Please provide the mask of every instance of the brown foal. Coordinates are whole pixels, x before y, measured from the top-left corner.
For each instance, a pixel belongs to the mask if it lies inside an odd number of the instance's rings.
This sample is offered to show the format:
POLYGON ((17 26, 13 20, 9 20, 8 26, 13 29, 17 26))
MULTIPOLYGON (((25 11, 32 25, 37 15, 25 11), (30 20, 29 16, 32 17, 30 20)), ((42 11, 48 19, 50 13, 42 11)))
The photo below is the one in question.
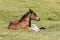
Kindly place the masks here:
POLYGON ((8 29, 18 30, 19 29, 25 29, 32 30, 30 29, 31 27, 31 20, 34 20, 39 21, 41 19, 35 14, 37 13, 33 12, 30 8, 29 11, 25 14, 24 14, 20 20, 11 22, 9 24, 8 29))

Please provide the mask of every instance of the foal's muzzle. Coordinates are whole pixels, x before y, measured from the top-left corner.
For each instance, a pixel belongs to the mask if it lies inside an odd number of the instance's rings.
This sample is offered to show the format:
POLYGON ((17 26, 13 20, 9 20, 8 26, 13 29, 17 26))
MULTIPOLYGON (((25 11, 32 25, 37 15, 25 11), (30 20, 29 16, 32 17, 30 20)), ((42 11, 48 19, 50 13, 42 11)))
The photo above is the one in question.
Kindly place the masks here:
POLYGON ((37 21, 40 21, 40 18, 37 18, 37 21))
POLYGON ((36 21, 40 21, 40 17, 39 19, 36 21))

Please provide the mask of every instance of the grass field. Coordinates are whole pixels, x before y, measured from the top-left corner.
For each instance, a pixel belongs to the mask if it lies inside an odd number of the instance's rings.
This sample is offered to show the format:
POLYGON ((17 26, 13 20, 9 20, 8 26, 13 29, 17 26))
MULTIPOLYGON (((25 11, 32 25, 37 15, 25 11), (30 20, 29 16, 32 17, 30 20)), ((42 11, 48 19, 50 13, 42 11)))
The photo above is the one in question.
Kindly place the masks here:
POLYGON ((60 0, 0 0, 0 40, 60 40, 60 0), (11 30, 7 29, 9 22, 17 19, 20 19, 22 15, 28 11, 29 9, 29 8, 33 10, 35 11, 33 12, 37 12, 36 13, 41 19, 41 21, 40 22, 36 21, 32 21, 32 23, 36 24, 39 28, 43 26, 47 27, 46 28, 46 30, 42 30, 41 32, 37 32, 26 30, 11 30))

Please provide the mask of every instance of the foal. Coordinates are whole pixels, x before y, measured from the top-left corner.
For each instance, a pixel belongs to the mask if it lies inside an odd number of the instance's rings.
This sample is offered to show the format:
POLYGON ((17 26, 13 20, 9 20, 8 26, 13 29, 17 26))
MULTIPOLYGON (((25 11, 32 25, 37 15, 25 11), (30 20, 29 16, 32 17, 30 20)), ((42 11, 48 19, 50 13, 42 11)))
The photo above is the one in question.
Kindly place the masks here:
POLYGON ((34 20, 39 21, 41 19, 35 14, 37 13, 33 12, 30 8, 29 11, 25 14, 24 14, 20 20, 12 22, 9 23, 8 29, 18 30, 21 29, 26 29, 31 30, 31 20, 34 20))

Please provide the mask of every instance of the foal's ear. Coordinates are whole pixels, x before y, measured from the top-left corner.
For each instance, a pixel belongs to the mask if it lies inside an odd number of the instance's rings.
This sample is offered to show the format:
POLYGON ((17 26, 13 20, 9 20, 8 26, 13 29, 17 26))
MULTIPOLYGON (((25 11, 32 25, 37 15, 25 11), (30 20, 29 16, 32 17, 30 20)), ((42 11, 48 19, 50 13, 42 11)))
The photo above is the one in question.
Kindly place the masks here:
POLYGON ((30 9, 29 10, 32 14, 33 11, 30 9))

